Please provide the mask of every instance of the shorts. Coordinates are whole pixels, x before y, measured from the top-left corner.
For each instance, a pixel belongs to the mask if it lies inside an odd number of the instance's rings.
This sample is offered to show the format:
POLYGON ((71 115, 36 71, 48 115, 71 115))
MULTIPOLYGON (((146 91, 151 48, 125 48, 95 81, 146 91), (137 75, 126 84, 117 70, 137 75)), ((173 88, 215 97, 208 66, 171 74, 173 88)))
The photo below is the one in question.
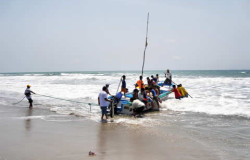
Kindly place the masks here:
POLYGON ((171 85, 172 81, 171 83, 171 79, 166 79, 164 82, 164 84, 171 85))
POLYGON ((133 109, 134 112, 138 114, 141 114, 143 112, 144 108, 144 106, 141 107, 133 109))
POLYGON ((158 97, 154 96, 156 97, 153 97, 153 100, 158 101, 158 97))
POLYGON ((31 99, 32 98, 28 99, 29 103, 32 103, 34 101, 31 99))
POLYGON ((107 114, 107 106, 101 106, 102 114, 107 114))
POLYGON ((126 88, 123 88, 122 86, 121 91, 122 92, 126 93, 126 88))

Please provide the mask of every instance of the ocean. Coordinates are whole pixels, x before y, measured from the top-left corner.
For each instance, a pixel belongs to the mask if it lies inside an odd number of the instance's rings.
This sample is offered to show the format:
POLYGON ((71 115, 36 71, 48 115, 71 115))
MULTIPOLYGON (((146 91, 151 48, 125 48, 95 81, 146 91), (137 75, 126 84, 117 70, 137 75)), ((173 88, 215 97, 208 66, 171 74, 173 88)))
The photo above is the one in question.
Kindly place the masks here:
MULTIPOLYGON (((192 70, 188 71, 172 70, 173 80, 176 84, 182 84, 192 97, 186 98, 179 100, 174 99, 174 93, 170 94, 169 99, 163 102, 160 112, 156 112, 145 114, 143 118, 134 118, 130 116, 116 116, 113 123, 131 127, 142 126, 150 130, 154 129, 154 134, 160 134, 167 133, 171 128, 171 134, 175 134, 184 135, 203 145, 220 159, 250 159, 249 151, 250 149, 250 70, 192 70)), ((34 101, 34 109, 48 110, 56 114, 44 115, 32 118, 39 118, 48 121, 70 121, 76 117, 90 120, 100 124, 100 109, 97 105, 98 94, 106 83, 110 84, 109 90, 111 94, 115 94, 119 90, 118 86, 122 75, 126 75, 126 80, 129 91, 133 90, 135 84, 141 73, 140 71, 108 71, 90 72, 50 72, 16 73, 0 73, 0 105, 23 108, 29 107, 26 99, 17 104, 24 96, 23 94, 27 84, 31 84, 31 90, 38 94, 32 96, 34 101), (46 97, 41 95, 51 96, 46 97)), ((164 81, 164 70, 156 71, 144 71, 144 82, 146 82, 146 77, 157 74, 160 76, 160 81, 164 81)))

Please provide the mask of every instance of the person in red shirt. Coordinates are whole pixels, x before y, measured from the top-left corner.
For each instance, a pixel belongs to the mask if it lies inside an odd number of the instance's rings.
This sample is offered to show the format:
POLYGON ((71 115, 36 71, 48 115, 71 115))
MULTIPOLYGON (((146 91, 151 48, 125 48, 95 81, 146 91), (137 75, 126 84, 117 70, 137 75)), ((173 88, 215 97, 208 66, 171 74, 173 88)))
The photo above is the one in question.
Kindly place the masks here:
POLYGON ((176 99, 180 99, 181 98, 181 94, 180 93, 176 87, 177 86, 173 85, 172 93, 173 91, 175 93, 175 97, 176 99))

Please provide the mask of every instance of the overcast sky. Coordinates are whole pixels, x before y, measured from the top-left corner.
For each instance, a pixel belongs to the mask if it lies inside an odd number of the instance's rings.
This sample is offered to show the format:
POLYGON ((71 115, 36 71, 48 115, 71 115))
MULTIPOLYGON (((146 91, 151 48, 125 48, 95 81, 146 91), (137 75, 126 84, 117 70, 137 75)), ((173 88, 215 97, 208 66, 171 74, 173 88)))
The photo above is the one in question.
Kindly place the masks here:
POLYGON ((165 70, 167 67, 173 70, 202 69, 250 69, 250 0, 145 0, 0 0, 0 72, 79 71, 83 71, 126 70, 141 70, 143 53, 145 41, 147 13, 150 12, 149 25, 148 46, 146 54, 145 70, 165 70))

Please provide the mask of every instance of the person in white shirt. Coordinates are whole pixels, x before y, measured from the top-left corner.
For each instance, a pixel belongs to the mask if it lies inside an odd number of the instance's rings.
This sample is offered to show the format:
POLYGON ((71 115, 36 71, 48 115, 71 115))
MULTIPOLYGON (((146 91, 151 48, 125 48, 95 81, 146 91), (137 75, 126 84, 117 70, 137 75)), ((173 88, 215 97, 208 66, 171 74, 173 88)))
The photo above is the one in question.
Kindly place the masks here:
POLYGON ((24 93, 30 104, 29 108, 32 108, 33 107, 32 102, 33 104, 33 101, 31 97, 31 93, 35 94, 35 92, 31 91, 30 88, 32 86, 28 85, 27 86, 27 87, 24 93))
POLYGON ((145 105, 145 104, 138 99, 137 99, 133 101, 132 104, 133 114, 135 118, 137 114, 141 115, 144 109, 145 105))
POLYGON ((167 69, 167 72, 165 74, 166 79, 163 84, 162 86, 166 85, 165 84, 169 85, 169 87, 171 87, 172 81, 172 74, 171 74, 169 69, 167 69))
POLYGON ((156 78, 157 80, 156 84, 158 85, 159 81, 159 76, 160 75, 156 74, 156 78))
POLYGON ((103 118, 104 114, 106 116, 106 120, 108 119, 107 112, 107 108, 109 104, 109 102, 113 102, 107 98, 108 92, 107 94, 108 90, 106 86, 104 86, 102 90, 99 94, 98 99, 98 103, 102 111, 101 119, 103 122, 103 118))

